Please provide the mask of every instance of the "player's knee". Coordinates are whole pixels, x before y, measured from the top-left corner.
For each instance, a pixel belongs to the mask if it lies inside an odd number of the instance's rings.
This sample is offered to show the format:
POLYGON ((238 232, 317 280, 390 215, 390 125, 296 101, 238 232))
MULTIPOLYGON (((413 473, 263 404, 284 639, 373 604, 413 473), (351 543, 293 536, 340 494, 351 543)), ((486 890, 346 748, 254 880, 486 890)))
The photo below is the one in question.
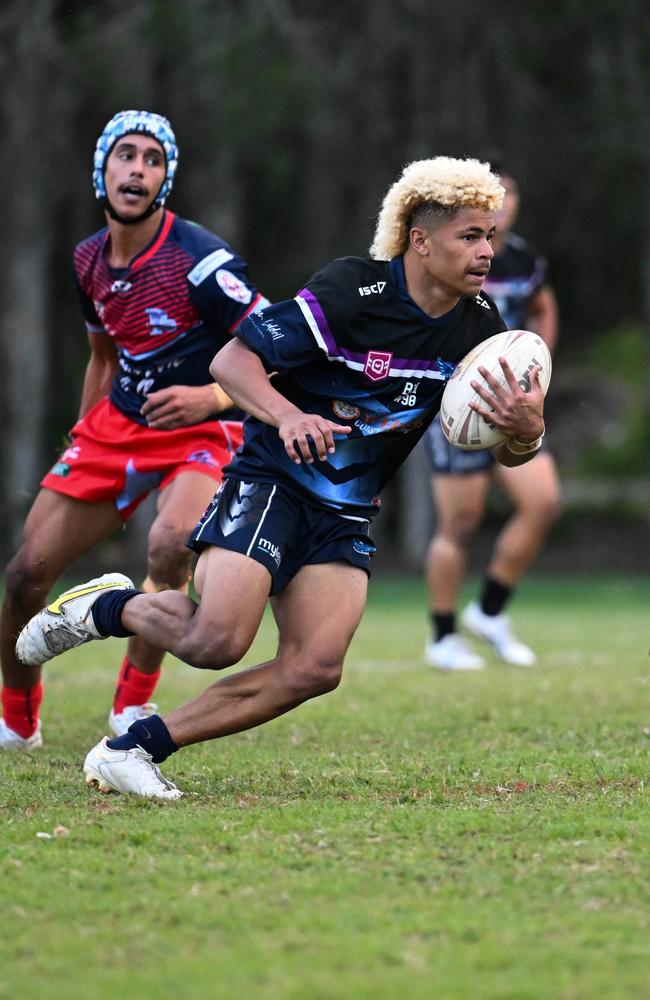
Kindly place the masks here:
POLYGON ((556 494, 542 495, 528 499, 530 500, 525 506, 525 512, 529 519, 543 530, 548 530, 555 522, 559 517, 561 513, 561 498, 556 494))
POLYGON ((45 559, 36 557, 30 558, 27 553, 19 552, 10 563, 5 572, 5 597, 17 606, 24 606, 29 609, 34 605, 41 605, 45 600, 56 578, 50 569, 45 559))
POLYGON ((558 498, 551 498, 539 506, 538 513, 538 520, 546 532, 556 522, 560 515, 561 511, 561 504, 558 498))
POLYGON ((187 581, 191 556, 186 544, 189 532, 184 528, 169 523, 153 526, 149 535, 148 552, 148 574, 157 587, 176 589, 184 585, 187 581))
POLYGON ((341 681, 343 663, 340 658, 323 655, 318 656, 303 656, 294 664, 289 672, 289 683, 294 689, 295 696, 301 700, 306 700, 326 694, 336 689, 341 681))
POLYGON ((478 528, 482 517, 482 508, 476 507, 462 507, 455 511, 453 517, 447 518, 438 531, 445 539, 455 544, 463 546, 469 542, 478 528))
POLYGON ((247 651, 251 642, 243 635, 211 629, 209 636, 202 630, 190 630, 179 644, 178 653, 179 658, 190 665, 200 669, 220 670, 234 665, 240 661, 247 651))

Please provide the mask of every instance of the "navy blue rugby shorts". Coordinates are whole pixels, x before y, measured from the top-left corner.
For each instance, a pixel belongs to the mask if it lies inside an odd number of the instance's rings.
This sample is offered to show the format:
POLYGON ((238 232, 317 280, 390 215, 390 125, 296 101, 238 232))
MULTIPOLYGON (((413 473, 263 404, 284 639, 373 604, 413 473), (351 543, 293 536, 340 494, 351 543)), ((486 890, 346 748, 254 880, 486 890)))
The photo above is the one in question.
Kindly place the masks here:
POLYGON ((335 512, 313 506, 278 483, 254 482, 228 478, 223 483, 188 541, 189 547, 199 553, 209 546, 215 546, 247 555, 267 568, 272 578, 271 595, 280 592, 303 566, 343 561, 362 569, 370 576, 370 561, 376 550, 368 534, 369 522, 364 519, 349 519, 335 512))

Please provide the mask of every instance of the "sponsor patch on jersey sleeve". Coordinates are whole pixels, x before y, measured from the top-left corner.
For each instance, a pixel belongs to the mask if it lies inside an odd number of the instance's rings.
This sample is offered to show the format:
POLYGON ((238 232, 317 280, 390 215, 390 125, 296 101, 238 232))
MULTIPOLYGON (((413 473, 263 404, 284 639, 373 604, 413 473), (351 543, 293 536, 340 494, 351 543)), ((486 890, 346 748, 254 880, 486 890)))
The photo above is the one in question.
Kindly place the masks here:
POLYGON ((200 285, 208 276, 212 274, 229 261, 233 259, 233 254, 224 248, 220 248, 198 262, 188 274, 188 281, 195 286, 200 285))
POLYGON ((216 277, 217 282, 222 290, 227 296, 236 301, 245 305, 250 303, 253 296, 253 292, 241 279, 231 272, 224 268, 217 270, 216 277))

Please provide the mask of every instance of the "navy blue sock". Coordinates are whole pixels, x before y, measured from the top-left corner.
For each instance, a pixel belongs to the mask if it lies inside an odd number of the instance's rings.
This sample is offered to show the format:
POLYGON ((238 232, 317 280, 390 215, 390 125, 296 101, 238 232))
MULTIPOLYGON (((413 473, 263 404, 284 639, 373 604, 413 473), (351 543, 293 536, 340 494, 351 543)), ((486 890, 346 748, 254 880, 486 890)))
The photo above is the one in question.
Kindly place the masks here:
POLYGON ((456 632, 456 617, 454 612, 448 613, 442 613, 432 612, 431 617, 436 642, 448 635, 456 632))
POLYGON ((485 579, 480 602, 481 609, 486 615, 493 616, 501 614, 513 591, 513 588, 504 585, 488 575, 485 579))
POLYGON ((101 594, 93 604, 91 614, 96 627, 102 636, 127 637, 132 636, 134 633, 124 628, 121 622, 122 610, 126 602, 143 592, 136 589, 117 589, 101 594))
POLYGON ((173 740, 165 724, 159 715, 153 715, 145 719, 139 720, 132 724, 124 735, 108 740, 107 744, 109 748, 117 750, 129 750, 139 746, 149 753, 155 763, 160 763, 179 749, 173 740))

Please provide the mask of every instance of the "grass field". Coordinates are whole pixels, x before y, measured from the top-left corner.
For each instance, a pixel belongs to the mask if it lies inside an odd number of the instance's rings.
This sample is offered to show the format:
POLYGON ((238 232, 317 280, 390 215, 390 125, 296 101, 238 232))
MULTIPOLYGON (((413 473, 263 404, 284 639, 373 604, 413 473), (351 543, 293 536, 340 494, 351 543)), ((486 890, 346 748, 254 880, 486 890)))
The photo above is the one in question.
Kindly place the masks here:
MULTIPOLYGON (((122 645, 116 640, 79 649, 49 666, 43 716, 46 747, 30 755, 4 755, 1 760, 2 927, 0 937, 0 997, 93 1000, 119 996, 139 998, 490 998, 612 999, 650 996, 650 827, 646 787, 650 726, 649 587, 639 580, 529 579, 515 604, 518 630, 540 653, 540 667, 526 672, 492 663, 481 675, 449 676, 430 671, 420 660, 427 626, 421 582, 374 580, 367 614, 350 652, 340 690, 257 731, 182 751, 163 768, 190 795, 168 804, 98 794, 85 788, 79 768, 85 752, 102 733, 122 645)), ((156 695, 163 709, 184 701, 207 685, 211 677, 170 661, 156 695)), ((272 652, 275 631, 269 619, 246 663, 272 652)))

